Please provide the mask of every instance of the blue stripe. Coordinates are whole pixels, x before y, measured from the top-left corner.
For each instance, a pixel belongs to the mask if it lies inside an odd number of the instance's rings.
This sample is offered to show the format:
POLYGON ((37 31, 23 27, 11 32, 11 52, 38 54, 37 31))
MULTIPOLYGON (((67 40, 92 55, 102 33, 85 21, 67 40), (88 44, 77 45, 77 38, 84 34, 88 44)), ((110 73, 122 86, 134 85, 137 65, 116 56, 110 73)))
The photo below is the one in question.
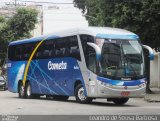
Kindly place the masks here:
POLYGON ((150 57, 149 55, 150 59, 150 60, 154 60, 154 53, 150 53, 150 57))
POLYGON ((117 80, 113 80, 106 78, 101 77, 97 77, 97 80, 104 82, 108 84, 115 85, 116 86, 135 86, 145 83, 145 80, 144 79, 134 80, 129 81, 117 80), (123 85, 121 85, 121 84, 122 84, 123 85))
POLYGON ((116 39, 127 39, 136 40, 140 38, 135 34, 133 35, 124 35, 110 34, 100 34, 100 33, 95 36, 99 38, 103 38, 116 39))

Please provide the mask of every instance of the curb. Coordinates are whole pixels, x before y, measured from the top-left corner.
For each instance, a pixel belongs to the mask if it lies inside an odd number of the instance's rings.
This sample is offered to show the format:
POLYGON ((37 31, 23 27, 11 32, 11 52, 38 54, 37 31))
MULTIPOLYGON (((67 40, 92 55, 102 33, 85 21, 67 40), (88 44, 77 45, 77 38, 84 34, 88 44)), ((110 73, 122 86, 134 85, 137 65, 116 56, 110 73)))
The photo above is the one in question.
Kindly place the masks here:
POLYGON ((160 102, 160 94, 146 94, 144 98, 145 101, 152 102, 160 102))
POLYGON ((158 88, 151 88, 152 93, 146 93, 146 96, 145 94, 144 100, 150 102, 160 102, 160 89, 158 88))

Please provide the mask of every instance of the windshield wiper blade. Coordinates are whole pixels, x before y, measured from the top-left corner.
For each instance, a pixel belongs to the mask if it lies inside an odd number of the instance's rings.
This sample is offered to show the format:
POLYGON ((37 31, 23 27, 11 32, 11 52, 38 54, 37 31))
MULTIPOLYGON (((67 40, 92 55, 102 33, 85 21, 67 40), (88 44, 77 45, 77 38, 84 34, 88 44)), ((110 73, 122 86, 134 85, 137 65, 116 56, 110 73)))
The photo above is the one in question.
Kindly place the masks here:
MULTIPOLYGON (((132 69, 132 72, 133 70, 135 77, 136 75, 136 79, 138 77, 136 72, 134 68, 130 62, 128 57, 123 53, 124 58, 126 59, 132 69)), ((126 67, 125 69, 125 74, 126 72, 126 67)))

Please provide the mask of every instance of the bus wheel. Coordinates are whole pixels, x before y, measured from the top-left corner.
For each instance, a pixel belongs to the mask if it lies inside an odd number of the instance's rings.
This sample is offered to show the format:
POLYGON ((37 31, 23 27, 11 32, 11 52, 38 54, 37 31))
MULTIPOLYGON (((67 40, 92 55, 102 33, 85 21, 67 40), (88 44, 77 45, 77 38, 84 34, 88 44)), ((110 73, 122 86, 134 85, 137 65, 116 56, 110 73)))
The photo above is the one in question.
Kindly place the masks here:
POLYGON ((82 84, 80 84, 76 87, 75 92, 76 101, 80 103, 91 103, 92 101, 92 99, 85 96, 84 92, 84 88, 82 84))
POLYGON ((32 96, 31 87, 31 86, 29 82, 27 82, 25 92, 26 90, 26 98, 28 98, 28 99, 32 98, 33 94, 32 96))
POLYGON ((58 100, 62 100, 63 101, 68 100, 69 96, 66 96, 56 95, 52 97, 54 98, 52 99, 58 100))
POLYGON ((25 88, 22 83, 20 83, 18 88, 19 98, 26 98, 25 89, 25 88))
POLYGON ((117 105, 122 105, 126 103, 128 103, 126 102, 130 99, 128 98, 115 98, 111 100, 117 105))

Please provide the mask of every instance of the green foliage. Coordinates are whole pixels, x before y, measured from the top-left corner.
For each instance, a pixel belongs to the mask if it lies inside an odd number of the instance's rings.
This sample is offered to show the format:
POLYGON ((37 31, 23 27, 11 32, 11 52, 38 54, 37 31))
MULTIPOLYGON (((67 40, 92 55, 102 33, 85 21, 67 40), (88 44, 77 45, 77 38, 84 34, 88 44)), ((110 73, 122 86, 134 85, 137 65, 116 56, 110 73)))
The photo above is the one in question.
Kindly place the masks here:
MULTIPOLYGON (((7 20, 5 20, 5 18, 1 16, 0 17, 0 52, 5 54, 6 55, 8 43, 11 41, 13 41, 21 39, 30 37, 30 31, 34 29, 35 27, 36 22, 37 24, 37 19, 38 11, 34 9, 23 8, 19 8, 16 10, 16 14, 11 18, 7 20)), ((2 56, 0 55, 1 56, 0 59, 2 56)))
POLYGON ((34 29, 35 25, 36 22, 37 24, 37 14, 38 14, 36 10, 34 9, 27 9, 21 8, 17 10, 17 14, 14 15, 13 18, 12 18, 8 21, 9 29, 12 34, 13 38, 11 41, 19 39, 30 36, 30 31, 34 29))
POLYGON ((73 1, 75 6, 76 7, 82 9, 83 13, 86 9, 86 0, 75 0, 73 1))
POLYGON ((6 26, 5 19, 3 16, 0 16, 0 33, 2 29, 6 26))
POLYGON ((91 26, 105 26, 116 27, 126 29, 131 31, 139 35, 143 43, 148 45, 152 47, 160 47, 160 0, 74 0, 75 6, 76 6, 81 9, 83 13, 86 13, 86 18, 91 26), (91 17, 88 16, 93 16, 91 17))
POLYGON ((4 23, 5 22, 5 18, 2 16, 0 16, 0 23, 4 23))

